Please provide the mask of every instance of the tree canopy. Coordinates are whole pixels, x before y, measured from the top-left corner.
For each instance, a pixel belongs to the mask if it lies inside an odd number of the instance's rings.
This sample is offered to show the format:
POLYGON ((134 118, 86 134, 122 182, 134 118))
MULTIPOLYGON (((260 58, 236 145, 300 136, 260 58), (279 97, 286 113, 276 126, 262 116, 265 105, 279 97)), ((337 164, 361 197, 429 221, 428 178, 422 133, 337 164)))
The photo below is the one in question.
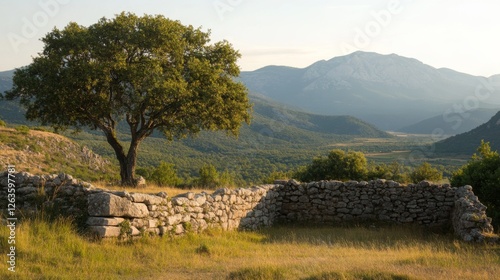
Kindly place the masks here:
POLYGON ((20 98, 21 104, 25 106, 27 119, 40 121, 44 125, 50 125, 60 129, 71 127, 78 129, 85 127, 102 130, 113 149, 120 164, 122 184, 133 184, 138 147, 140 142, 157 130, 161 131, 170 139, 198 133, 202 130, 225 130, 237 135, 242 122, 249 122, 251 106, 248 101, 247 90, 244 85, 233 80, 241 73, 236 63, 240 55, 226 40, 210 44, 210 33, 160 16, 145 15, 141 17, 128 13, 121 13, 113 19, 103 18, 88 28, 73 22, 61 30, 55 28, 43 38, 44 48, 30 65, 16 70, 13 79, 13 89, 6 94, 9 99, 20 98), (117 137, 117 126, 120 122, 128 124, 130 139, 127 153, 124 145, 117 137))

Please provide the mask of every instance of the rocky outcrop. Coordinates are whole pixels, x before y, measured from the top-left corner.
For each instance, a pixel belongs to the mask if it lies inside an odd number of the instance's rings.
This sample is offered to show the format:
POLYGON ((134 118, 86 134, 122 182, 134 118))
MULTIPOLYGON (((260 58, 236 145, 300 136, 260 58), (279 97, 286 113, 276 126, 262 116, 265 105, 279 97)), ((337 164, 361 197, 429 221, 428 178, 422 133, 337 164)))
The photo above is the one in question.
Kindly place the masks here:
MULTIPOLYGON (((98 189, 87 183, 81 182, 66 174, 37 176, 26 173, 17 173, 15 177, 16 211, 36 212, 42 207, 57 209, 59 214, 77 218, 92 232, 101 237, 112 237, 135 236, 146 234, 161 235, 177 235, 189 232, 198 232, 211 228, 252 230, 271 225, 276 222, 311 224, 335 224, 346 221, 382 221, 401 224, 417 224, 425 226, 451 228, 464 241, 498 241, 498 237, 492 233, 491 219, 486 216, 486 208, 473 193, 470 186, 456 188, 448 185, 435 185, 425 181, 418 184, 404 185, 392 181, 380 180, 365 182, 348 181, 350 182, 328 181, 301 183, 294 181, 280 181, 275 184, 235 189, 219 189, 212 193, 186 193, 171 198, 164 192, 156 194, 133 193, 98 189)), ((7 172, 0 173, 0 207, 7 210, 7 172)))

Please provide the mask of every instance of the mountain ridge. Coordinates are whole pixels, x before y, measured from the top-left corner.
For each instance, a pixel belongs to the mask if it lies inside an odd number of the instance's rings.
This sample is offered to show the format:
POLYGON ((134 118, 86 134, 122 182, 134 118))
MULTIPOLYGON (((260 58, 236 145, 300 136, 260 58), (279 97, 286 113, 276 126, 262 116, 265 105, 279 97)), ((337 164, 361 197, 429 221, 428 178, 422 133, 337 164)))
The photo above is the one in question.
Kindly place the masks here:
MULTIPOLYGON (((491 81, 484 77, 471 75, 446 68, 435 68, 413 58, 403 57, 395 54, 385 55, 360 51, 347 55, 319 61, 303 68, 296 68, 284 66, 268 66, 252 71, 243 71, 239 79, 254 93, 259 93, 279 102, 298 107, 305 111, 317 114, 336 115, 350 115, 365 120, 385 130, 394 130, 442 113, 455 103, 460 104, 475 94, 478 86, 491 81)), ((500 95, 490 95, 488 102, 483 102, 482 107, 493 107, 500 108, 500 95)), ((494 82, 495 92, 500 92, 500 82, 494 82)))
POLYGON ((467 132, 475 128, 488 121, 491 117, 497 113, 497 109, 479 108, 478 109, 472 110, 466 112, 458 113, 441 114, 421 121, 414 124, 397 129, 398 132, 402 132, 416 134, 432 134, 438 131, 442 134, 451 136, 467 132))
POLYGON ((500 111, 499 111, 486 122, 475 128, 467 132, 453 136, 435 143, 435 150, 436 154, 453 154, 470 155, 476 152, 477 146, 478 148, 482 140, 490 143, 492 150, 500 151, 500 111))

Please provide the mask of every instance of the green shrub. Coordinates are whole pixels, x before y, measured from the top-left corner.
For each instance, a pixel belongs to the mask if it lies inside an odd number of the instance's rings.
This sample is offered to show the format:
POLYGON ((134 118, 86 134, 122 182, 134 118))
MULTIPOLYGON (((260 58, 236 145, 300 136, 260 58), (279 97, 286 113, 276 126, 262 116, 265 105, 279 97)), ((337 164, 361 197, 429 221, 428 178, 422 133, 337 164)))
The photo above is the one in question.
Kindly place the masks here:
POLYGON ((0 119, 0 127, 6 127, 7 126, 6 122, 0 119))
MULTIPOLYGON (((166 162, 161 161, 157 168, 154 169, 151 173, 149 177, 149 179, 161 186, 176 186, 181 183, 181 181, 177 175, 174 164, 164 163, 166 162)), ((149 176, 145 176, 146 179, 149 176)))
POLYGON ((296 173, 294 177, 302 181, 333 180, 359 180, 364 179, 368 171, 367 168, 367 161, 363 153, 351 151, 347 152, 337 149, 330 152, 326 158, 322 157, 314 159, 312 163, 296 173))
POLYGON ((417 183, 423 181, 423 180, 427 180, 436 182, 442 179, 442 172, 437 169, 438 168, 433 168, 429 163, 425 162, 424 162, 410 173, 410 178, 413 183, 417 183))
POLYGON ((458 171, 454 173, 449 182, 454 186, 472 185, 474 194, 478 196, 481 202, 487 206, 487 215, 493 218, 493 225, 498 229, 500 226, 500 154, 496 151, 491 151, 491 148, 488 142, 482 141, 477 150, 477 154, 474 154, 467 164, 461 167, 458 171))
POLYGON ((292 178, 292 174, 290 172, 274 171, 265 177, 261 179, 264 184, 272 184, 277 180, 287 180, 292 178))
POLYGON ((234 179, 234 175, 229 172, 229 171, 226 170, 221 173, 220 172, 218 183, 217 182, 218 187, 229 187, 234 185, 235 184, 234 179))
POLYGON ((395 161, 390 164, 378 164, 370 163, 368 169, 367 178, 368 180, 377 179, 384 179, 391 180, 402 183, 408 183, 410 180, 409 173, 410 168, 399 162, 395 161))
POLYGON ((202 166, 199 171, 199 176, 200 176, 196 183, 200 186, 208 188, 214 188, 218 186, 219 174, 214 165, 210 164, 205 164, 207 165, 202 166))

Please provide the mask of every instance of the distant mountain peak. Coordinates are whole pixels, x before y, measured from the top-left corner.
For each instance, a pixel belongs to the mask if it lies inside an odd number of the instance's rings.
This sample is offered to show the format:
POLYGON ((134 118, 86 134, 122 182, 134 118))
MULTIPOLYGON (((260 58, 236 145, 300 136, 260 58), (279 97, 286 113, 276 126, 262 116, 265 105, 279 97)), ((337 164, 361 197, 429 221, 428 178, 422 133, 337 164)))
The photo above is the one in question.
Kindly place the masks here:
MULTIPOLYGON (((316 62, 304 68, 267 67, 251 72, 242 72, 241 80, 252 92, 264 95, 272 99, 316 114, 337 115, 351 115, 368 121, 383 129, 392 130, 407 126, 433 116, 441 114, 455 104, 461 104, 473 94, 483 78, 447 69, 437 69, 418 60, 394 54, 381 54, 373 52, 357 51, 350 54, 316 62)), ((478 104, 485 108, 491 104, 478 104)), ((500 79, 500 75, 492 77, 500 79)))

